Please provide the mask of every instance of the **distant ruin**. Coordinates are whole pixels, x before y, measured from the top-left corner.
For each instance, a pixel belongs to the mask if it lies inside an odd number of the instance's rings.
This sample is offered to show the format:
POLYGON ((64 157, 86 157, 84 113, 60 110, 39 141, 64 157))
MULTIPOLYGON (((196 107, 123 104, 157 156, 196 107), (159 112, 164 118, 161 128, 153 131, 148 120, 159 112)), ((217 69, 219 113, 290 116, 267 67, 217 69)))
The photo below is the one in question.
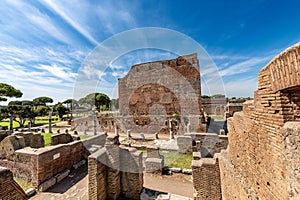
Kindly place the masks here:
POLYGON ((181 135, 187 132, 205 132, 205 127, 201 122, 200 117, 202 113, 200 77, 199 63, 196 54, 192 54, 178 57, 177 59, 152 62, 133 65, 125 77, 118 80, 119 88, 119 112, 102 114, 96 117, 88 117, 80 119, 75 119, 72 125, 72 129, 77 130, 90 131, 95 128, 100 131, 105 131, 112 132, 116 126, 123 132, 130 130, 134 133, 148 133, 152 134, 157 133, 169 133, 172 128, 172 133, 181 135))
POLYGON ((151 133, 163 131, 171 127, 164 121, 172 119, 177 122, 174 127, 179 134, 186 132, 200 132, 205 130, 199 119, 202 112, 201 96, 200 75, 199 62, 195 53, 190 55, 181 56, 176 59, 138 64, 133 66, 125 77, 119 79, 119 101, 120 115, 125 122, 121 125, 128 129, 138 132, 151 133))

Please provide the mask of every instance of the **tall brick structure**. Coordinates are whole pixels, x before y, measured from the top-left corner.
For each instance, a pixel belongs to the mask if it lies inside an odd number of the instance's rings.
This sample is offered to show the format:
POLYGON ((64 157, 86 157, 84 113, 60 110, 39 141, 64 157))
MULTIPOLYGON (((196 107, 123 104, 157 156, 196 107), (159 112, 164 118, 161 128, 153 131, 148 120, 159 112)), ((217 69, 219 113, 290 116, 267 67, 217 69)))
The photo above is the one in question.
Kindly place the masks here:
POLYGON ((173 124, 173 130, 181 134, 188 131, 195 132, 199 132, 204 131, 204 126, 201 125, 200 119, 200 115, 202 111, 201 98, 200 73, 198 60, 196 53, 191 55, 181 56, 176 59, 172 60, 159 61, 139 64, 133 66, 125 77, 119 79, 119 102, 120 116, 119 120, 120 128, 124 130, 129 129, 133 132, 155 133, 170 128, 167 121, 171 119, 177 123, 173 124))
POLYGON ((254 94, 254 100, 248 101, 243 104, 243 111, 235 113, 233 117, 228 119, 229 139, 229 148, 219 156, 221 179, 222 195, 222 199, 300 199, 300 138, 300 42, 281 53, 260 71, 258 77, 258 88, 254 94))

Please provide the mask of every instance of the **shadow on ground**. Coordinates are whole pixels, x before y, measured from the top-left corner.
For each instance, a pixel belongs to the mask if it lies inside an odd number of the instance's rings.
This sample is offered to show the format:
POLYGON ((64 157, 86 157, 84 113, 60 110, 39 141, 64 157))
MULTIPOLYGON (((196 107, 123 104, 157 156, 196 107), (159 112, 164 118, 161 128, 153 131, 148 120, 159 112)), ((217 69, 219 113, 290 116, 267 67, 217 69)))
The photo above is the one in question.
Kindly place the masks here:
POLYGON ((69 190, 70 188, 85 177, 88 173, 88 168, 86 163, 85 165, 84 165, 77 169, 72 171, 71 172, 68 177, 67 177, 60 182, 48 189, 47 192, 55 193, 59 193, 62 194, 69 190))

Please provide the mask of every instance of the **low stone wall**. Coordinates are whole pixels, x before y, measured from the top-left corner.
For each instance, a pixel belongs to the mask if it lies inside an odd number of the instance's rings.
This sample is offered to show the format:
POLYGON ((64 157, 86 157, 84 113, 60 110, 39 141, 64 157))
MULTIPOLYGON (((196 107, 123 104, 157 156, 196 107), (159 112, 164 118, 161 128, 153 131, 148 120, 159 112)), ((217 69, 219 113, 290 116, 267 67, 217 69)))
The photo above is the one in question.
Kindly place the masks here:
POLYGON ((31 172, 31 181, 33 186, 37 187, 43 182, 66 169, 71 169, 73 165, 83 159, 84 148, 81 141, 76 141, 66 144, 62 144, 38 149, 26 148, 18 150, 15 153, 17 158, 16 162, 24 163, 30 166, 31 172))
POLYGON ((4 139, 8 141, 0 142, 0 144, 5 144, 0 154, 0 158, 4 158, 6 157, 9 159, 0 159, 0 166, 4 166, 10 169, 17 176, 21 178, 25 178, 31 180, 32 184, 37 188, 45 181, 49 180, 63 171, 72 169, 73 165, 90 155, 89 148, 97 146, 99 148, 104 146, 107 134, 103 133, 90 138, 83 141, 76 141, 65 144, 60 144, 53 146, 43 147, 45 148, 34 149, 26 146, 25 138, 23 137, 13 135, 4 139), (3 153, 6 156, 2 156, 3 153))
POLYGON ((17 150, 25 147, 25 141, 24 137, 18 137, 14 135, 10 135, 3 139, 0 143, 0 150, 1 148, 0 155, 0 159, 8 159, 13 160, 14 154, 15 151, 17 150))
POLYGON ((30 133, 15 133, 17 134, 13 134, 20 137, 24 137, 25 142, 25 146, 27 147, 36 148, 40 148, 44 147, 44 137, 40 134, 34 133, 36 134, 30 133))
POLYGON ((69 134, 63 133, 65 134, 61 134, 53 135, 51 137, 51 145, 65 144, 68 143, 72 142, 73 140, 72 136, 69 134))
POLYGON ((193 178, 194 196, 194 200, 205 200, 203 199, 212 200, 218 200, 222 199, 221 193, 220 176, 219 163, 217 158, 213 159, 214 158, 203 158, 199 160, 193 160, 192 163, 192 174, 193 178))
POLYGON ((11 171, 9 171, 9 169, 1 167, 0 168, 0 199, 7 200, 24 200, 28 199, 26 195, 22 189, 13 179, 13 175, 11 171))
POLYGON ((113 146, 109 146, 102 148, 93 154, 89 156, 88 160, 89 188, 89 200, 116 199, 120 197, 130 199, 140 199, 140 194, 142 190, 143 186, 142 161, 142 153, 133 148, 129 148, 113 146))
POLYGON ((228 136, 226 135, 219 135, 212 133, 187 133, 183 136, 178 136, 177 138, 177 142, 179 149, 177 150, 181 153, 192 153, 191 146, 193 146, 193 142, 195 147, 196 145, 195 151, 199 151, 201 152, 201 156, 202 158, 209 157, 213 157, 215 153, 218 153, 222 151, 220 150, 226 149, 228 145, 228 136))

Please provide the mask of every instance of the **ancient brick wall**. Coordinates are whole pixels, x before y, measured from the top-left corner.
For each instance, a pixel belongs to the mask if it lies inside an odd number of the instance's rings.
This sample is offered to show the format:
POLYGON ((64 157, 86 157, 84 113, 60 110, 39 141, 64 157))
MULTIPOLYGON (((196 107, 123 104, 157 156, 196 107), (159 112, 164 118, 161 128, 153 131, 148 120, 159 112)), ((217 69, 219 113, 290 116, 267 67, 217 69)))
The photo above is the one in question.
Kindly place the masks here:
POLYGON ((10 171, 6 168, 0 167, 0 199, 7 200, 24 200, 28 199, 26 195, 20 186, 13 180, 13 176, 11 171, 10 171))
POLYGON ((222 199, 221 195, 220 173, 218 159, 208 158, 203 158, 199 160, 193 160, 192 163, 192 170, 194 193, 194 200, 218 200, 222 199))
POLYGON ((73 165, 83 159, 84 148, 81 141, 75 141, 75 142, 42 148, 38 149, 26 148, 15 151, 16 157, 16 162, 27 164, 30 168, 31 172, 31 181, 33 186, 37 187, 43 182, 51 178, 58 173, 67 169, 71 169, 73 165))
MULTIPOLYGON (((262 199, 295 199, 296 190, 300 191, 299 185, 299 181, 292 178, 294 173, 299 169, 299 162, 295 163, 295 159, 299 158, 297 153, 292 153, 292 149, 286 148, 286 133, 283 129, 285 123, 291 121, 300 121, 299 115, 300 107, 300 81, 299 77, 300 69, 300 42, 284 51, 275 58, 259 72, 258 79, 258 88, 254 94, 254 100, 245 102, 243 106, 243 112, 235 113, 233 117, 228 119, 229 141, 228 156, 220 160, 221 174, 231 174, 230 170, 225 163, 232 163, 235 170, 236 176, 242 177, 240 181, 236 181, 234 186, 230 187, 231 184, 223 177, 222 185, 227 185, 226 191, 223 191, 223 199, 234 199, 233 193, 238 199, 242 199, 244 194, 248 195, 255 194, 253 198, 258 197, 262 199), (237 188, 241 188, 244 192, 234 192, 237 188), (293 154, 290 158, 289 154, 293 154)), ((299 140, 293 139, 294 148, 299 146, 299 140)))
POLYGON ((96 131, 99 132, 114 132, 116 125, 117 127, 117 122, 116 118, 118 118, 118 113, 116 112, 107 112, 103 113, 99 113, 98 112, 97 117, 91 116, 77 118, 73 119, 71 127, 71 130, 75 130, 79 132, 83 133, 87 131, 91 131, 90 132, 94 131, 94 127, 96 126, 96 131))
POLYGON ((23 148, 26 146, 24 137, 18 137, 14 135, 12 135, 5 137, 0 143, 0 150, 1 148, 0 155, 0 159, 6 159, 13 160, 14 154, 15 151, 19 149, 23 148))
POLYGON ((59 134, 55 135, 52 135, 51 138, 51 145, 64 144, 68 143, 73 141, 73 139, 71 135, 69 134, 59 134))
POLYGON ((192 132, 204 131, 204 128, 201 124, 199 117, 201 113, 201 98, 200 75, 198 59, 196 54, 192 54, 179 57, 173 60, 160 61, 138 64, 133 66, 125 77, 119 79, 119 105, 121 118, 120 129, 124 131, 129 129, 133 132, 153 133, 158 132, 165 127, 165 120, 170 119, 175 119, 178 123, 178 131, 180 135, 187 131, 187 125, 192 132))
POLYGON ((142 161, 142 153, 133 148, 129 148, 113 146, 107 146, 102 148, 93 154, 89 156, 88 161, 88 165, 89 183, 88 187, 89 193, 89 199, 92 200, 116 199, 122 197, 130 199, 140 199, 140 194, 142 190, 143 186, 142 161))

